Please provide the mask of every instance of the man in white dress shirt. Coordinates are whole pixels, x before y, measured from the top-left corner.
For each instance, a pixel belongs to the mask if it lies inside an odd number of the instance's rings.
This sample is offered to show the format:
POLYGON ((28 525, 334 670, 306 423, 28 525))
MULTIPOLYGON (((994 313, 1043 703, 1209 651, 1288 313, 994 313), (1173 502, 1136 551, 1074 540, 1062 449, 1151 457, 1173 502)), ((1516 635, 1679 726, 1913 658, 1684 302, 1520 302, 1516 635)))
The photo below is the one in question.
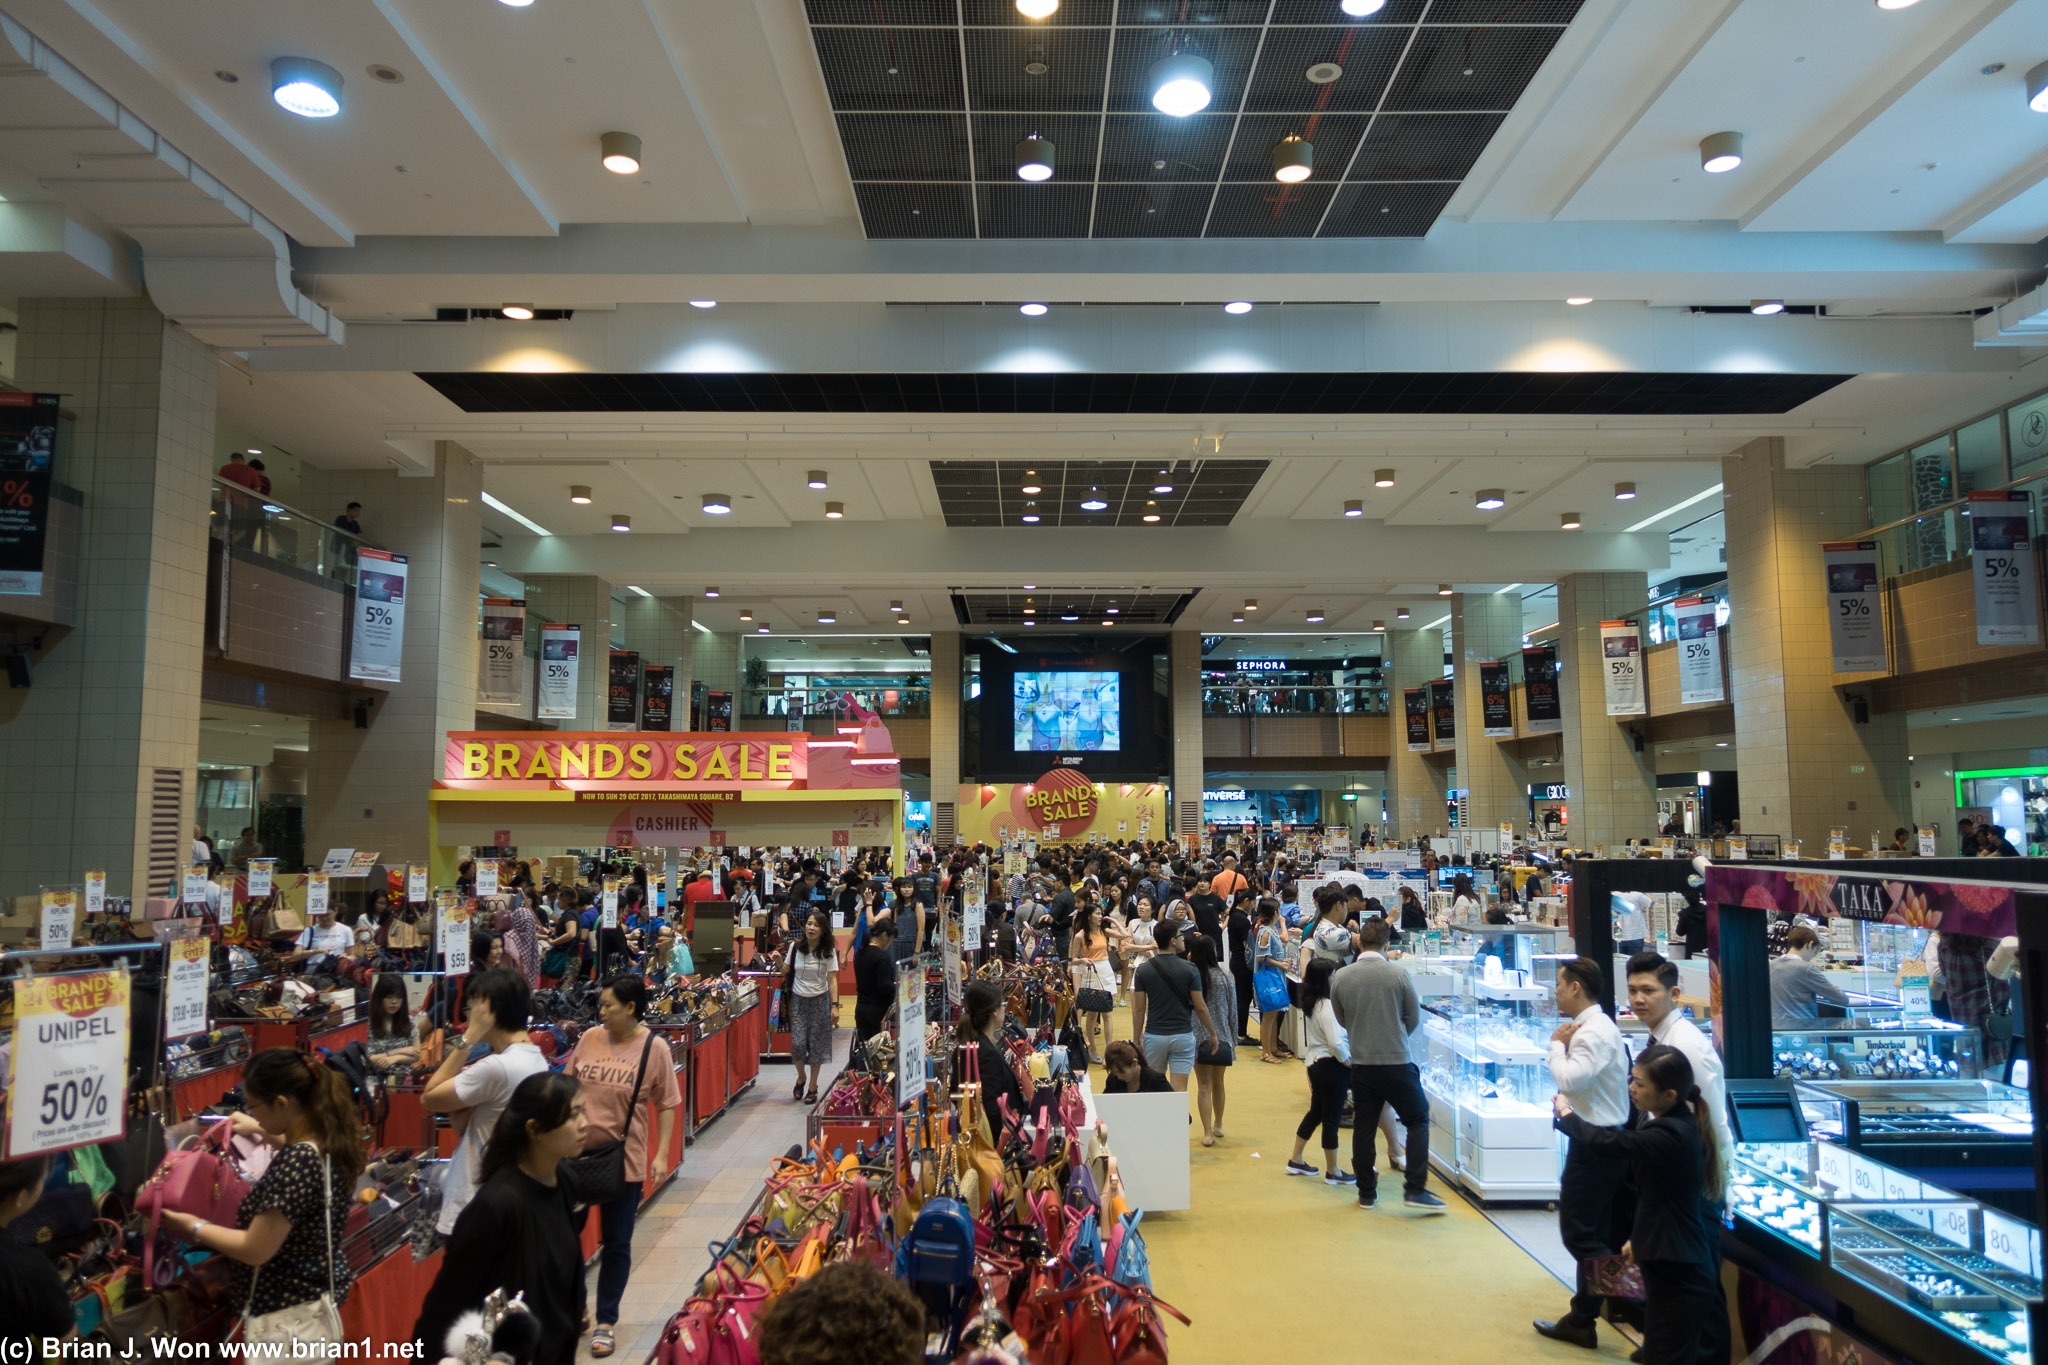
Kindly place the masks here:
MULTIPOLYGON (((1550 1073, 1571 1107, 1588 1124, 1617 1129, 1626 1123, 1630 1108, 1627 1087, 1630 1062, 1617 1025, 1598 1005, 1603 982, 1600 966, 1590 958, 1578 957, 1559 963, 1556 992, 1561 1021, 1548 1047, 1550 1073)), ((1578 1262, 1577 1282, 1567 1315, 1553 1322, 1535 1321, 1539 1335, 1595 1350, 1603 1296, 1591 1291, 1587 1275, 1591 1259, 1616 1254, 1627 1239, 1632 1198, 1617 1199, 1630 1184, 1630 1171, 1627 1159, 1598 1155, 1573 1140, 1561 1172, 1558 1211, 1562 1243, 1578 1262)), ((1610 1302, 1610 1316, 1639 1322, 1640 1313, 1610 1302)))
MULTIPOLYGON (((1654 1042, 1676 1048, 1687 1057, 1712 1119, 1716 1163, 1724 1173, 1728 1168, 1734 1141, 1727 1115, 1725 1072, 1719 1053, 1691 1019, 1682 1014, 1675 998, 1679 977, 1677 966, 1653 951, 1636 954, 1627 961, 1627 996, 1632 1014, 1647 1026, 1654 1042)), ((1718 1306, 1708 1316, 1699 1360, 1718 1362, 1730 1359, 1732 1337, 1720 1275, 1721 1200, 1712 1198, 1702 1200, 1701 1217, 1706 1227, 1708 1244, 1715 1252, 1711 1272, 1718 1306)))

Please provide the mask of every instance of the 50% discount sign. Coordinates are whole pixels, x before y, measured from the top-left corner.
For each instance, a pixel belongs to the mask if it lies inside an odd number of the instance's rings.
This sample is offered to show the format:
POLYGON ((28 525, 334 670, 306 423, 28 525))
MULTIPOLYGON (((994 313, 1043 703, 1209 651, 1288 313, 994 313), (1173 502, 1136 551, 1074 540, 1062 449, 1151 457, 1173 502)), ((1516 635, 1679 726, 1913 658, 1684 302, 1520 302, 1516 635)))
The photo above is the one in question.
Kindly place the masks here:
POLYGON ((130 1032, 130 980, 124 971, 94 971, 17 980, 14 984, 16 1020, 6 1107, 6 1156, 17 1159, 120 1138, 125 1131, 127 1058, 130 1032))

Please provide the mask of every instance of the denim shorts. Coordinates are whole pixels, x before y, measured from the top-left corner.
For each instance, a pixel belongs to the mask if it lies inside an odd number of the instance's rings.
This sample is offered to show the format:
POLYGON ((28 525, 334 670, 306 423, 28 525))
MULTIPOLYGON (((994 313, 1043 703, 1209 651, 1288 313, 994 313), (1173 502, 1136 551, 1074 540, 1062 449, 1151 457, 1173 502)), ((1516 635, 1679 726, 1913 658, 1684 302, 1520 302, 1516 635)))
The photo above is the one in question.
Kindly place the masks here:
POLYGON ((1163 1074, 1185 1076, 1191 1073, 1197 1050, 1195 1035, 1191 1032, 1172 1035, 1146 1034, 1142 1040, 1144 1060, 1148 1067, 1163 1074))

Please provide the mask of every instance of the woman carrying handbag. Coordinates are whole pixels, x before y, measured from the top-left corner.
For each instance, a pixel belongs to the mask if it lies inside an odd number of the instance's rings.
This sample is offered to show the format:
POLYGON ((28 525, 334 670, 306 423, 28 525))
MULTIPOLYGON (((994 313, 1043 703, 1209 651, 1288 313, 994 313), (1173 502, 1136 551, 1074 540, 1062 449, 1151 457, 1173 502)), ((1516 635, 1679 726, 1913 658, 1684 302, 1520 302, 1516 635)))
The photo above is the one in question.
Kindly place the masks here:
POLYGON ((341 1073, 288 1047, 259 1051, 246 1066, 243 1085, 248 1111, 234 1115, 235 1132, 257 1136, 280 1149, 243 1200, 233 1229, 182 1213, 164 1212, 163 1227, 182 1240, 251 1268, 246 1285, 237 1287, 244 1304, 243 1337, 249 1343, 282 1343, 286 1357, 313 1365, 333 1357, 295 1355, 292 1343, 339 1343, 343 1338, 340 1310, 354 1277, 340 1251, 351 1191, 364 1163, 356 1108, 341 1073))

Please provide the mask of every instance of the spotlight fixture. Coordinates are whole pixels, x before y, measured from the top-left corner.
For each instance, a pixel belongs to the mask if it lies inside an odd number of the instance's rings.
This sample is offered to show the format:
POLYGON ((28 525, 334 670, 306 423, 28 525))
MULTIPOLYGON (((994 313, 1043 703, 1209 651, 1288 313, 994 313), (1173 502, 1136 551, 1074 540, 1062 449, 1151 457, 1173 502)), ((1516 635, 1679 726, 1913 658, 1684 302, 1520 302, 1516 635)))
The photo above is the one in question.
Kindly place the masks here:
POLYGON ((1743 141, 1741 133, 1729 131, 1713 134, 1700 142, 1701 165, 1704 172, 1718 174, 1734 170, 1742 164, 1742 151, 1743 141))
POLYGON ((1632 482, 1617 482, 1614 487, 1614 498, 1619 501, 1633 500, 1637 496, 1636 485, 1632 482))
POLYGON ((708 585, 703 591, 703 596, 708 599, 716 599, 720 597, 720 589, 714 585, 708 585))
POLYGON ((1582 306, 1587 305, 1595 300, 1590 296, 1573 296, 1568 298, 1564 301, 1571 306, 1582 306))
POLYGON ((1325 619, 1325 614, 1322 608, 1310 608, 1306 614, 1305 618, 1308 624, 1321 624, 1325 619))
POLYGON ((1094 512, 1108 509, 1108 505, 1106 501, 1100 498, 1098 487, 1091 486, 1090 495, 1079 503, 1082 510, 1094 512))
POLYGON ((1753 315, 1760 316, 1771 316, 1780 314, 1785 310, 1785 305, 1782 300, 1752 300, 1750 304, 1750 310, 1753 315))
POLYGON ((1022 486, 1020 491, 1027 495, 1035 495, 1042 492, 1042 486, 1035 482, 1028 482, 1022 486))
POLYGON ((836 624, 836 616, 831 610, 821 610, 817 615, 818 624, 823 625, 829 625, 836 624))
POLYGON ((1120 609, 1113 604, 1105 608, 1105 614, 1113 616, 1118 614, 1120 609))
POLYGON ((1351 499, 1345 501, 1343 507, 1343 515, 1348 518, 1363 517, 1363 504, 1361 499, 1351 499))
POLYGON ((2029 108, 2035 112, 2048 113, 2048 60, 2029 69, 2025 77, 2029 108))
POLYGON ((1386 629, 1385 623, 1383 619, 1375 619, 1373 623, 1373 631, 1377 633, 1383 633, 1386 629))
POLYGON ((1023 615, 1027 616, 1031 616, 1035 615, 1035 607, 1027 605, 1021 609, 1023 615))
POLYGON ((1151 490, 1154 495, 1162 495, 1171 494, 1175 489, 1163 470, 1151 490))
POLYGON ((1019 306, 1019 312, 1026 316, 1035 317, 1044 315, 1048 310, 1047 305, 1041 302, 1026 302, 1019 306))
POLYGON ((615 174, 624 175, 636 174, 641 170, 642 141, 637 135, 621 131, 612 131, 602 134, 600 140, 601 162, 605 169, 615 174))
POLYGON ((333 67, 313 59, 302 57, 279 57, 271 65, 274 101, 286 111, 305 118, 330 118, 340 113, 343 78, 333 67))
POLYGON ((1561 514, 1560 521, 1560 527, 1564 530, 1581 530, 1582 522, 1579 512, 1566 512, 1561 514))
POLYGON ((1447 583, 1441 583, 1437 590, 1437 595, 1441 597, 1447 597, 1453 595, 1453 589, 1451 585, 1447 583))
POLYGON ((707 493, 702 496, 701 509, 707 515, 726 515, 732 511, 730 496, 720 493, 707 493))
POLYGON ((1027 619, 1022 624, 1026 627, 1035 627, 1036 624, 1035 620, 1027 619))
POLYGON ((1231 315, 1243 315, 1253 311, 1254 305, 1248 301, 1239 300, 1229 302, 1224 305, 1224 311, 1231 315))
POLYGON ((1340 0, 1340 8, 1344 14, 1350 17, 1364 17, 1372 15, 1384 7, 1386 0, 1340 0))
POLYGON ((807 487, 813 490, 825 490, 828 486, 828 479, 825 471, 813 470, 807 473, 807 487))
POLYGON ((1257 599, 1247 598, 1244 604, 1243 610, 1247 612, 1257 611, 1258 607, 1257 599))
POLYGON ((1148 524, 1158 523, 1162 518, 1156 513, 1146 513, 1141 517, 1141 521, 1148 524))
POLYGON ((906 615, 899 615, 896 619, 896 623, 901 626, 908 626, 910 623, 910 618, 906 615))
POLYGON ((508 303, 503 305, 500 310, 502 316, 511 320, 523 321, 532 320, 534 316, 534 307, 528 303, 508 303))
POLYGON ((892 614, 899 615, 903 614, 904 608, 901 600, 892 600, 889 605, 889 610, 892 614))
POLYGON ((1016 7, 1019 13, 1026 18, 1036 20, 1046 18, 1058 10, 1060 0, 1016 0, 1016 7))
POLYGON ((1073 622, 1079 619, 1078 614, 1069 613, 1061 616, 1062 622, 1073 622))
POLYGON ((1382 489, 1395 487, 1395 471, 1391 469, 1377 469, 1374 476, 1374 487, 1382 489))
POLYGON ((613 513, 610 520, 611 530, 615 532, 629 532, 631 528, 630 516, 625 514, 613 513))
POLYGON ((1233 615, 1231 619, 1233 624, 1243 624, 1245 621, 1245 616, 1240 612, 1233 615))
POLYGON ((1024 523, 1035 524, 1041 520, 1040 515, 1037 511, 1035 501, 1028 501, 1021 518, 1024 523))
POLYGON ((756 626, 756 633, 764 635, 770 633, 771 629, 770 624, 764 622, 756 626))
POLYGON ((691 307, 706 310, 717 308, 717 301, 709 299, 694 299, 689 301, 691 307))
POLYGON ((843 502, 829 501, 825 505, 825 518, 830 519, 842 519, 844 514, 843 502))
POLYGON ((1479 510, 1495 510, 1505 506, 1505 490, 1494 488, 1479 490, 1475 496, 1475 508, 1479 510))
POLYGON ((1271 148, 1271 162, 1275 179, 1284 183, 1297 183, 1307 180, 1313 173, 1313 145, 1298 134, 1288 134, 1271 148))
POLYGON ((1409 620, 1411 614, 1408 608, 1403 607, 1397 608, 1396 620, 1409 620))
POLYGON ((753 621, 753 614, 750 608, 741 608, 738 619, 742 622, 749 622, 753 621))
POLYGON ((1213 67, 1206 59, 1186 53, 1176 53, 1153 65, 1148 75, 1151 102, 1160 112, 1176 117, 1185 117, 1201 111, 1209 105, 1213 90, 1213 67))
POLYGON ((1020 179, 1030 182, 1043 182, 1054 175, 1056 151, 1055 144, 1034 133, 1015 144, 1015 170, 1020 179))
POLYGON ((587 505, 592 501, 591 490, 589 486, 581 485, 570 485, 569 499, 573 504, 582 505, 587 505))

